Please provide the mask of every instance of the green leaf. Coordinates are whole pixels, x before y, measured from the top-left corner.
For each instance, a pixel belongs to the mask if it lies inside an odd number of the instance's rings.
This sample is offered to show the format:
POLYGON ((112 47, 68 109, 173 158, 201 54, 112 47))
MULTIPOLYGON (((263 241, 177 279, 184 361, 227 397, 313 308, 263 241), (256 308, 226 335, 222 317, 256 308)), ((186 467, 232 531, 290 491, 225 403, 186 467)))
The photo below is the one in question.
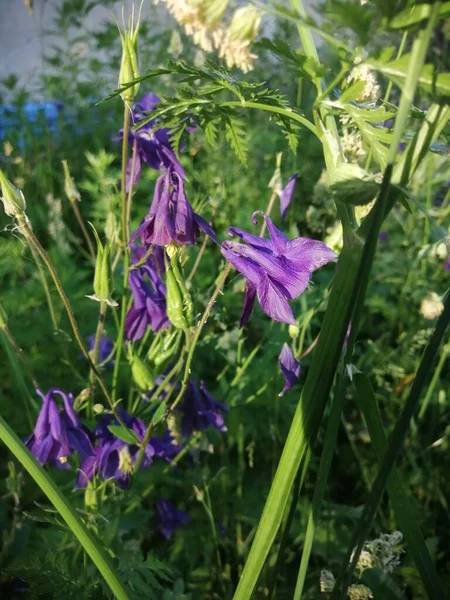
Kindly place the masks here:
POLYGON ((381 182, 378 176, 372 174, 367 172, 356 164, 348 163, 344 163, 336 168, 333 173, 333 183, 329 186, 337 200, 354 205, 364 205, 369 203, 374 200, 380 190, 381 182))
MULTIPOLYGON (((387 489, 399 527, 403 534, 407 543, 407 547, 411 554, 430 598, 442 598, 442 588, 435 567, 420 529, 417 518, 409 502, 405 488, 398 470, 394 465, 387 483, 387 489)), ((388 446, 381 416, 371 384, 367 376, 361 373, 356 373, 352 379, 356 390, 356 398, 365 419, 377 458, 380 464, 386 452, 388 446)))
MULTIPOLYGON (((430 4, 418 4, 416 5, 405 9, 395 16, 389 23, 389 27, 393 29, 401 29, 410 27, 430 17, 432 5, 430 4)), ((445 2, 441 7, 439 13, 439 18, 444 18, 450 15, 450 2, 445 2)))
POLYGON ((229 119, 225 126, 226 130, 226 137, 239 160, 246 166, 247 161, 247 148, 248 146, 243 122, 235 119, 229 119))
MULTIPOLYGON (((450 73, 437 73, 433 64, 425 64, 419 76, 418 85, 425 91, 439 97, 446 97, 450 96, 450 73)), ((398 59, 387 63, 369 60, 367 64, 370 68, 374 69, 382 73, 402 89, 405 82, 408 66, 411 60, 411 54, 407 54, 398 59)))
POLYGON ((349 102, 357 101, 364 89, 366 84, 365 80, 358 80, 343 91, 339 99, 342 104, 349 102))
POLYGON ((135 432, 120 425, 109 425, 108 430, 116 437, 128 444, 139 444, 140 440, 135 433, 135 432))
POLYGON ((166 413, 167 409, 166 403, 162 401, 154 414, 152 418, 152 424, 155 426, 163 419, 166 413))

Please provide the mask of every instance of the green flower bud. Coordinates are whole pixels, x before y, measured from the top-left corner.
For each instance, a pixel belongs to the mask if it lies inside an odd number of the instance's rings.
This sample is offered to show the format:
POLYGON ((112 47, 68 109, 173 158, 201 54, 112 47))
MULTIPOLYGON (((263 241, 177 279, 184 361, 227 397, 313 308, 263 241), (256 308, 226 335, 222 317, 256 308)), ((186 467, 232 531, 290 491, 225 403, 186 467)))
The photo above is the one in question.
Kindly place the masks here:
POLYGON ((148 357, 154 364, 157 367, 167 361, 177 350, 179 346, 180 340, 178 331, 174 331, 167 334, 161 342, 152 352, 148 357))
POLYGON ((22 191, 18 189, 9 181, 0 169, 0 178, 1 200, 3 203, 5 211, 8 216, 15 217, 23 214, 26 209, 26 203, 22 191))
POLYGON ((97 245, 97 254, 94 278, 94 295, 88 297, 97 301, 104 302, 111 306, 117 306, 117 303, 110 300, 110 268, 109 259, 110 245, 108 244, 104 247, 100 240, 97 232, 91 223, 97 245))
POLYGON ((298 326, 299 325, 289 325, 288 330, 290 337, 294 340, 298 337, 300 330, 298 326))
POLYGON ((154 386, 154 378, 150 370, 144 362, 136 355, 132 359, 131 367, 133 379, 136 384, 141 390, 146 391, 150 389, 154 386))
POLYGON ((166 248, 167 254, 172 257, 170 264, 165 256, 166 274, 166 283, 167 295, 166 299, 167 315, 169 319, 175 328, 184 330, 188 329, 192 322, 193 316, 193 306, 191 297, 186 288, 182 277, 179 268, 176 258, 176 251, 171 245, 166 248))
MULTIPOLYGON (((123 20, 123 32, 119 29, 122 45, 122 56, 119 77, 119 87, 126 85, 139 78, 138 57, 138 37, 142 5, 142 2, 136 24, 134 22, 134 6, 126 26, 123 20)), ((139 83, 124 90, 120 95, 125 102, 131 104, 137 94, 139 87, 139 83)))
POLYGON ((98 506, 98 501, 97 492, 90 480, 88 480, 86 486, 84 498, 85 506, 92 511, 97 510, 98 506))
POLYGON ((67 161, 62 159, 62 163, 64 172, 64 187, 65 193, 69 201, 72 202, 80 201, 81 197, 79 192, 75 185, 73 178, 71 177, 67 161))

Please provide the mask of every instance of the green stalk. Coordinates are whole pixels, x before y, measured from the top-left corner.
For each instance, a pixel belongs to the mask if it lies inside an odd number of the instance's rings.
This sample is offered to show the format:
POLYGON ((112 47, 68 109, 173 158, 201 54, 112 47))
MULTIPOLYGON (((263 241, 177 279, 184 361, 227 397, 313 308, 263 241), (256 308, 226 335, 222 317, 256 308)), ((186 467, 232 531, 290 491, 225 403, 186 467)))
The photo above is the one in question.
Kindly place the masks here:
MULTIPOLYGON (((124 257, 124 267, 123 290, 121 306, 121 310, 120 325, 118 335, 117 346, 113 376, 112 393, 113 402, 116 400, 118 379, 120 368, 120 361, 124 342, 125 328, 125 323, 127 308, 127 303, 126 299, 130 267, 129 238, 129 230, 128 216, 131 209, 131 199, 129 203, 126 191, 126 173, 128 153, 128 140, 130 124, 130 108, 124 102, 124 118, 123 133, 122 156, 121 186, 122 228, 122 242, 124 257)), ((133 173, 131 173, 130 190, 130 196, 133 188, 133 173)))
POLYGON ((39 255, 36 250, 33 244, 29 243, 28 245, 32 253, 35 262, 38 268, 40 280, 43 287, 46 298, 52 324, 55 332, 58 330, 58 325, 54 308, 53 302, 49 288, 39 255))
POLYGON ((332 404, 327 427, 324 439, 324 443, 311 505, 309 513, 308 521, 301 561, 298 574, 293 600, 301 600, 304 585, 310 556, 316 529, 316 525, 320 515, 320 511, 331 466, 332 460, 336 445, 337 436, 340 424, 342 411, 344 403, 346 384, 345 375, 342 375, 336 390, 332 404))
MULTIPOLYGON (((360 554, 365 541, 369 535, 370 529, 389 477, 399 455, 412 418, 419 402, 420 396, 450 320, 450 293, 446 300, 444 310, 438 320, 432 336, 424 352, 409 395, 395 427, 388 447, 385 453, 376 478, 364 508, 358 528, 354 535, 346 555, 341 574, 331 599, 343 598, 349 585, 360 554)), ((432 598, 445 598, 439 595, 432 598)))
POLYGON ((361 248, 344 248, 340 254, 321 333, 315 351, 314 358, 308 373, 300 400, 296 410, 279 464, 258 527, 251 549, 233 600, 250 600, 267 555, 278 531, 292 488, 300 462, 307 452, 317 433, 333 381, 343 343, 350 318, 351 301, 357 279, 357 271, 361 256, 361 248))
POLYGON ((450 354, 450 344, 446 344, 443 348, 439 362, 433 374, 431 382, 421 406, 418 417, 420 421, 422 419, 425 413, 434 391, 444 365, 447 358, 450 354))
POLYGON ((76 537, 96 566, 114 595, 119 600, 129 600, 129 596, 118 577, 105 551, 83 523, 75 510, 43 468, 37 462, 32 455, 5 421, 0 416, 0 438, 36 482, 67 524, 69 528, 76 537))
MULTIPOLYGON (((92 356, 92 361, 95 366, 99 365, 98 364, 99 352, 100 343, 104 328, 105 321, 107 308, 107 303, 104 301, 100 301, 100 308, 96 331, 92 356)), ((92 388, 95 384, 95 374, 91 369, 90 376, 90 381, 92 388)))
MULTIPOLYGON (((408 549, 411 553, 429 597, 443 600, 444 596, 434 564, 419 526, 417 517, 409 502, 408 497, 399 472, 394 465, 386 485, 388 493, 399 527, 405 538, 408 549)), ((353 380, 356 392, 356 398, 360 409, 364 416, 369 433, 380 465, 388 446, 381 416, 372 387, 368 378, 363 373, 355 373, 353 380)))

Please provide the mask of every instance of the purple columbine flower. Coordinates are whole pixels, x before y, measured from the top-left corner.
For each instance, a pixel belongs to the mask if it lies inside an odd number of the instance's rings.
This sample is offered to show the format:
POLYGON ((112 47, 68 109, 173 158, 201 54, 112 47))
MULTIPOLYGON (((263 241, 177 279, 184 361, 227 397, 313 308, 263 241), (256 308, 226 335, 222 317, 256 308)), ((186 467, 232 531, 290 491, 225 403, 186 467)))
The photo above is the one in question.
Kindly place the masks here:
POLYGON ((288 208, 293 198, 295 192, 295 188, 298 176, 298 173, 294 173, 288 180, 286 184, 283 189, 279 192, 281 217, 284 219, 288 208))
MULTIPOLYGON (((98 474, 104 479, 115 479, 124 490, 128 485, 140 450, 138 443, 130 444, 118 438, 109 430, 109 426, 119 424, 115 417, 110 414, 102 416, 94 432, 96 442, 93 455, 86 458, 82 461, 76 483, 76 487, 85 487, 88 481, 98 474)), ((150 465, 155 457, 163 458, 170 462, 179 449, 167 435, 162 438, 151 439, 146 447, 140 468, 144 468, 150 465)), ((135 433, 138 439, 143 441, 146 431, 146 426, 141 419, 129 415, 124 411, 119 409, 119 415, 126 427, 135 433)))
MULTIPOLYGON (((112 353, 114 345, 111 339, 106 335, 102 335, 100 339, 98 359, 98 363, 104 363, 102 367, 110 369, 114 367, 114 360, 112 359, 107 362, 105 362, 112 353)), ((89 351, 93 351, 95 343, 95 335, 89 335, 88 338, 88 343, 89 351)))
MULTIPOLYGON (((130 132, 129 137, 129 143, 131 147, 136 140, 137 150, 134 166, 133 177, 131 171, 133 165, 132 158, 129 159, 127 166, 127 173, 126 188, 128 193, 131 180, 133 187, 139 181, 141 174, 142 164, 147 164, 152 168, 156 170, 171 169, 178 173, 181 178, 185 178, 185 172, 174 152, 169 137, 169 128, 163 128, 155 129, 156 120, 151 120, 139 129, 130 132)), ((135 126, 141 121, 149 116, 149 112, 153 111, 160 102, 160 98, 155 93, 149 93, 141 97, 140 101, 133 105, 131 113, 131 127, 135 126)), ((123 137, 123 130, 120 130, 119 135, 115 140, 120 141, 123 137)))
MULTIPOLYGON (((223 256, 247 279, 247 285, 242 316, 240 322, 240 327, 244 326, 250 317, 256 296, 264 312, 277 321, 295 325, 296 322, 288 301, 297 297, 305 291, 311 278, 311 273, 320 267, 336 259, 336 254, 322 242, 300 237, 291 240, 275 227, 270 218, 264 215, 271 239, 261 238, 234 227, 228 228, 228 233, 242 239, 246 244, 229 241, 222 242, 221 249, 223 256)), ((256 212, 251 219, 256 223, 256 215, 262 213, 256 212)))
POLYGON ((161 499, 156 502, 156 516, 157 528, 167 540, 171 538, 174 532, 190 521, 190 516, 186 513, 178 509, 168 500, 164 499, 161 499))
POLYGON ((43 465, 47 462, 60 468, 65 465, 69 456, 75 452, 79 453, 82 458, 92 456, 94 451, 86 429, 82 426, 78 416, 73 407, 74 400, 72 394, 67 394, 58 388, 52 388, 44 395, 37 388, 36 393, 43 399, 43 404, 36 423, 34 433, 27 439, 26 444, 38 462, 43 465), (63 409, 59 408, 56 399, 57 395, 63 400, 63 409))
POLYGON ((198 389, 195 382, 191 381, 189 384, 185 394, 182 408, 183 414, 181 421, 181 428, 184 436, 190 436, 193 432, 203 430, 209 427, 212 427, 222 432, 228 431, 221 413, 225 413, 229 410, 227 406, 219 402, 207 391, 203 381, 200 382, 200 386, 198 389))
MULTIPOLYGON (((155 332, 168 327, 170 323, 166 313, 166 287, 161 277, 164 270, 163 248, 154 248, 152 253, 148 258, 145 264, 130 271, 129 283, 133 296, 133 305, 126 315, 125 328, 125 335, 128 340, 136 341, 142 338, 148 326, 155 332)), ((133 249, 132 263, 138 262, 143 256, 145 249, 141 247, 133 249)))
POLYGON ((160 176, 156 183, 153 201, 148 214, 133 235, 131 241, 133 241, 140 236, 144 245, 150 245, 165 246, 174 241, 180 244, 195 244, 201 229, 216 242, 216 236, 214 231, 204 219, 194 212, 186 197, 184 183, 179 173, 173 170, 169 170, 160 176))
POLYGON ((279 394, 280 397, 284 395, 298 380, 300 376, 301 366, 299 362, 295 358, 290 346, 286 343, 284 343, 279 358, 279 365, 285 380, 285 385, 283 389, 279 394))

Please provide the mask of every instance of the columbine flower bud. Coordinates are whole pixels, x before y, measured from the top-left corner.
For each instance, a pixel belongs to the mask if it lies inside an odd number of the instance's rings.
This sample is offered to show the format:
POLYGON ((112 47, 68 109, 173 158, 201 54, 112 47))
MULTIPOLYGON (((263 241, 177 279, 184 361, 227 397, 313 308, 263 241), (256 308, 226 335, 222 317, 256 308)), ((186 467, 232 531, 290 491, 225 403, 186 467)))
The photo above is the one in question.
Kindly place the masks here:
POLYGON ((85 491, 84 500, 86 508, 90 509, 91 511, 95 511, 98 507, 98 501, 97 492, 93 485, 88 479, 85 491))
POLYGON ((176 259, 177 247, 172 243, 166 247, 167 254, 172 260, 169 262, 165 256, 167 300, 166 298, 167 312, 167 316, 175 328, 184 330, 188 329, 192 322, 193 312, 192 298, 186 288, 176 259))
MULTIPOLYGON (((142 4, 141 5, 136 25, 134 23, 134 5, 127 26, 123 19, 123 32, 119 30, 122 44, 122 56, 119 77, 119 88, 130 83, 139 77, 138 60, 138 37, 142 4)), ((124 102, 131 104, 137 94, 139 87, 139 83, 126 89, 120 94, 124 102)))
POLYGON ((72 202, 80 201, 81 197, 79 192, 75 185, 74 181, 70 173, 67 161, 63 159, 62 163, 64 172, 64 187, 65 193, 69 201, 72 202))
POLYGON ((141 390, 146 391, 150 389, 154 386, 154 378, 151 372, 144 362, 136 355, 132 359, 131 367, 133 379, 138 386, 141 390))
POLYGON ((94 295, 86 296, 89 298, 101 302, 105 302, 110 306, 114 307, 118 304, 110 299, 110 276, 109 255, 110 247, 108 243, 104 248, 94 227, 92 227, 97 244, 97 254, 94 278, 94 295))
POLYGON ((16 217, 23 214, 26 209, 26 203, 22 191, 13 186, 0 169, 0 182, 1 196, 0 198, 3 203, 6 214, 12 217, 16 217))

